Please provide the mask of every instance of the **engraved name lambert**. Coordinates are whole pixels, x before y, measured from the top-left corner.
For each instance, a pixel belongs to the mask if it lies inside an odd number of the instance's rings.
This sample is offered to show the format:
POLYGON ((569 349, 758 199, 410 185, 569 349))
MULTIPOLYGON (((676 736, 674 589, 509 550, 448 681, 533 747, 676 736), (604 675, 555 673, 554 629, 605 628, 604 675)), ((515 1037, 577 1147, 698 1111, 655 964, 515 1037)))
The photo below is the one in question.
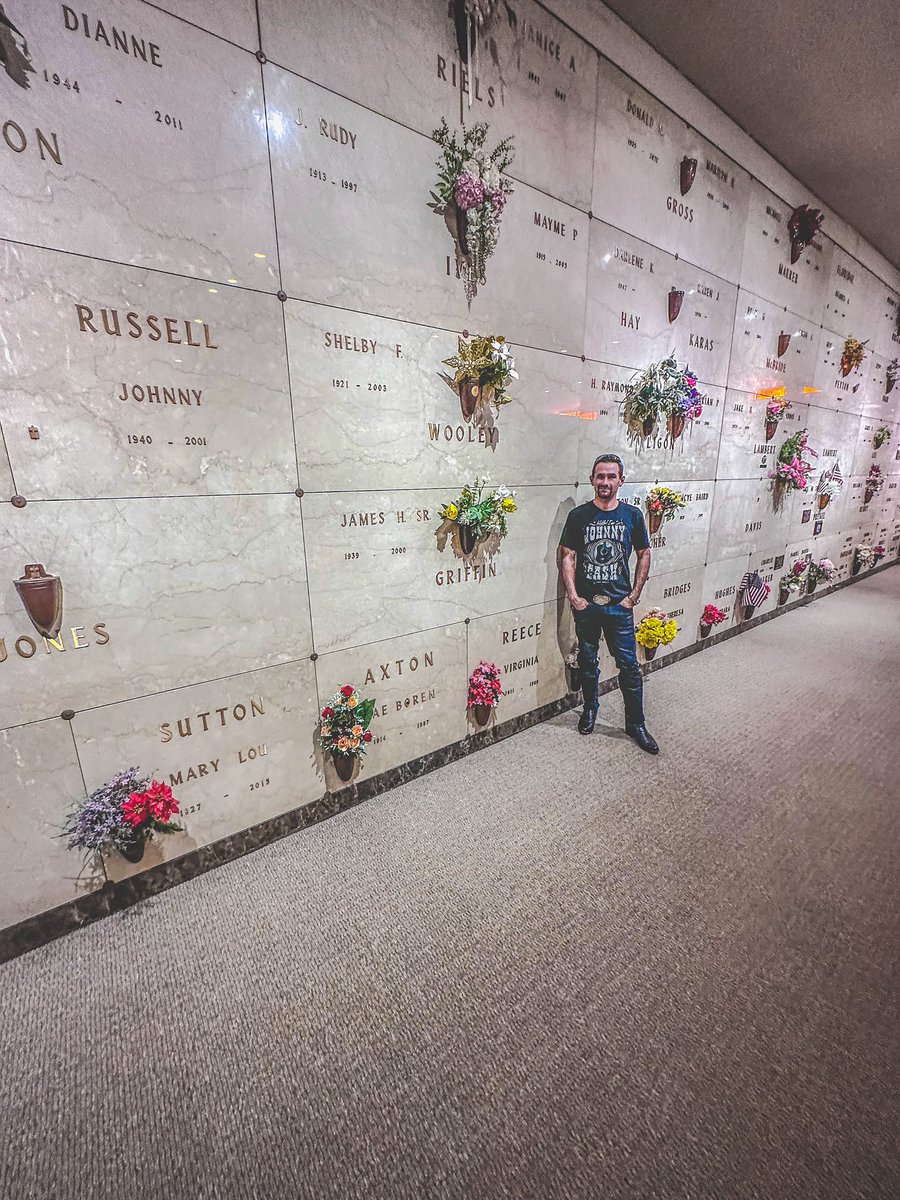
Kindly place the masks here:
POLYGON ((164 340, 168 343, 215 350, 219 347, 213 340, 209 324, 196 319, 151 315, 143 317, 133 311, 125 312, 123 321, 117 309, 100 308, 98 317, 93 309, 86 305, 76 303, 75 307, 80 332, 102 333, 117 337, 125 335, 135 340, 146 336, 151 343, 164 340), (197 331, 195 325, 202 325, 203 341, 198 340, 193 336, 197 331), (180 336, 183 328, 184 337, 180 336))

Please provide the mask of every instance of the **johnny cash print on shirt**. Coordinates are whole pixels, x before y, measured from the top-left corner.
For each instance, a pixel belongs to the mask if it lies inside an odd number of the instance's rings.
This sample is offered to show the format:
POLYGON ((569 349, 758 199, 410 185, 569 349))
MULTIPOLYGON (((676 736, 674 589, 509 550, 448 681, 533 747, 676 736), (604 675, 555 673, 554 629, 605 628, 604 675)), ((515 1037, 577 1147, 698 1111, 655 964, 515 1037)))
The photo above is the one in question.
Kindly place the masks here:
POLYGON ((560 541, 561 545, 576 552, 577 559, 575 577, 576 591, 585 599, 592 600, 599 591, 615 604, 631 591, 630 558, 633 550, 644 550, 650 545, 643 516, 639 509, 622 501, 611 511, 601 510, 592 500, 573 509, 567 518, 560 541))

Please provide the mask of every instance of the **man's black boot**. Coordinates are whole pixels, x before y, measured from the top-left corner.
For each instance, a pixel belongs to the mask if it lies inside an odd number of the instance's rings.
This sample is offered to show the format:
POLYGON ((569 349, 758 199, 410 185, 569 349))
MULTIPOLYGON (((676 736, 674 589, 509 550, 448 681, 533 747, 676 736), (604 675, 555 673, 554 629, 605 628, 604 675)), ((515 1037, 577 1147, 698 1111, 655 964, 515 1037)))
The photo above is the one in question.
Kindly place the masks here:
POLYGON ((579 720, 578 727, 579 734, 590 734, 593 732, 597 715, 597 709, 593 708, 585 707, 579 720))
POLYGON ((626 734, 642 749, 647 752, 656 755, 659 751, 659 747, 655 739, 649 733, 645 725, 626 725, 626 734))
POLYGON ((578 733, 594 733, 594 722, 596 719, 596 708, 586 708, 578 721, 578 733))

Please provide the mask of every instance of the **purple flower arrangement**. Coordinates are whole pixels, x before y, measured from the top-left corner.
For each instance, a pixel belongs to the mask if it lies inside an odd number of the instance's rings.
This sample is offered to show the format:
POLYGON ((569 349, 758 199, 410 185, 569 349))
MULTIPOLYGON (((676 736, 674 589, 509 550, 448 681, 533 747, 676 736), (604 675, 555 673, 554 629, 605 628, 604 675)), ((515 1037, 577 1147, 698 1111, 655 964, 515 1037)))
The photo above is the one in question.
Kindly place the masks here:
POLYGON ((442 150, 442 157, 438 164, 439 175, 430 208, 443 217, 456 246, 457 275, 462 277, 469 307, 479 286, 484 284, 486 262, 495 249, 499 236, 499 224, 508 196, 513 192, 512 184, 505 172, 513 160, 512 138, 505 138, 492 152, 485 149, 489 126, 482 121, 462 130, 461 136, 450 132, 445 119, 432 136, 442 150))
POLYGON ((102 848, 116 848, 129 842, 133 835, 123 818, 122 806, 132 794, 144 792, 149 783, 149 779, 141 775, 138 767, 131 767, 120 772, 94 791, 67 817, 62 834, 68 838, 68 847, 97 852, 102 848))

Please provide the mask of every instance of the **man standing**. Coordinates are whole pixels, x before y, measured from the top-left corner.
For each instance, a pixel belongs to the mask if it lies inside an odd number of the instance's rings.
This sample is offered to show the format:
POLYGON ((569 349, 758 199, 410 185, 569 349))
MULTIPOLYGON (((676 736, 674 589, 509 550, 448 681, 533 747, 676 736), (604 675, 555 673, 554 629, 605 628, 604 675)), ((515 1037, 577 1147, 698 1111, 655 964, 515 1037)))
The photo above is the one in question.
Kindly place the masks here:
POLYGON ((584 707, 578 726, 580 734, 593 733, 598 707, 598 652, 601 633, 616 662, 625 709, 626 733, 644 750, 655 755, 660 747, 646 729, 642 701, 642 678, 636 655, 633 610, 649 575, 651 557, 650 544, 643 516, 638 508, 618 500, 617 494, 624 480, 622 459, 613 454, 603 454, 596 459, 590 476, 596 497, 570 511, 560 539, 562 553, 561 570, 567 594, 573 610, 579 646, 578 662, 582 679, 584 707), (630 578, 629 560, 633 548, 637 553, 637 568, 633 587, 630 578))

